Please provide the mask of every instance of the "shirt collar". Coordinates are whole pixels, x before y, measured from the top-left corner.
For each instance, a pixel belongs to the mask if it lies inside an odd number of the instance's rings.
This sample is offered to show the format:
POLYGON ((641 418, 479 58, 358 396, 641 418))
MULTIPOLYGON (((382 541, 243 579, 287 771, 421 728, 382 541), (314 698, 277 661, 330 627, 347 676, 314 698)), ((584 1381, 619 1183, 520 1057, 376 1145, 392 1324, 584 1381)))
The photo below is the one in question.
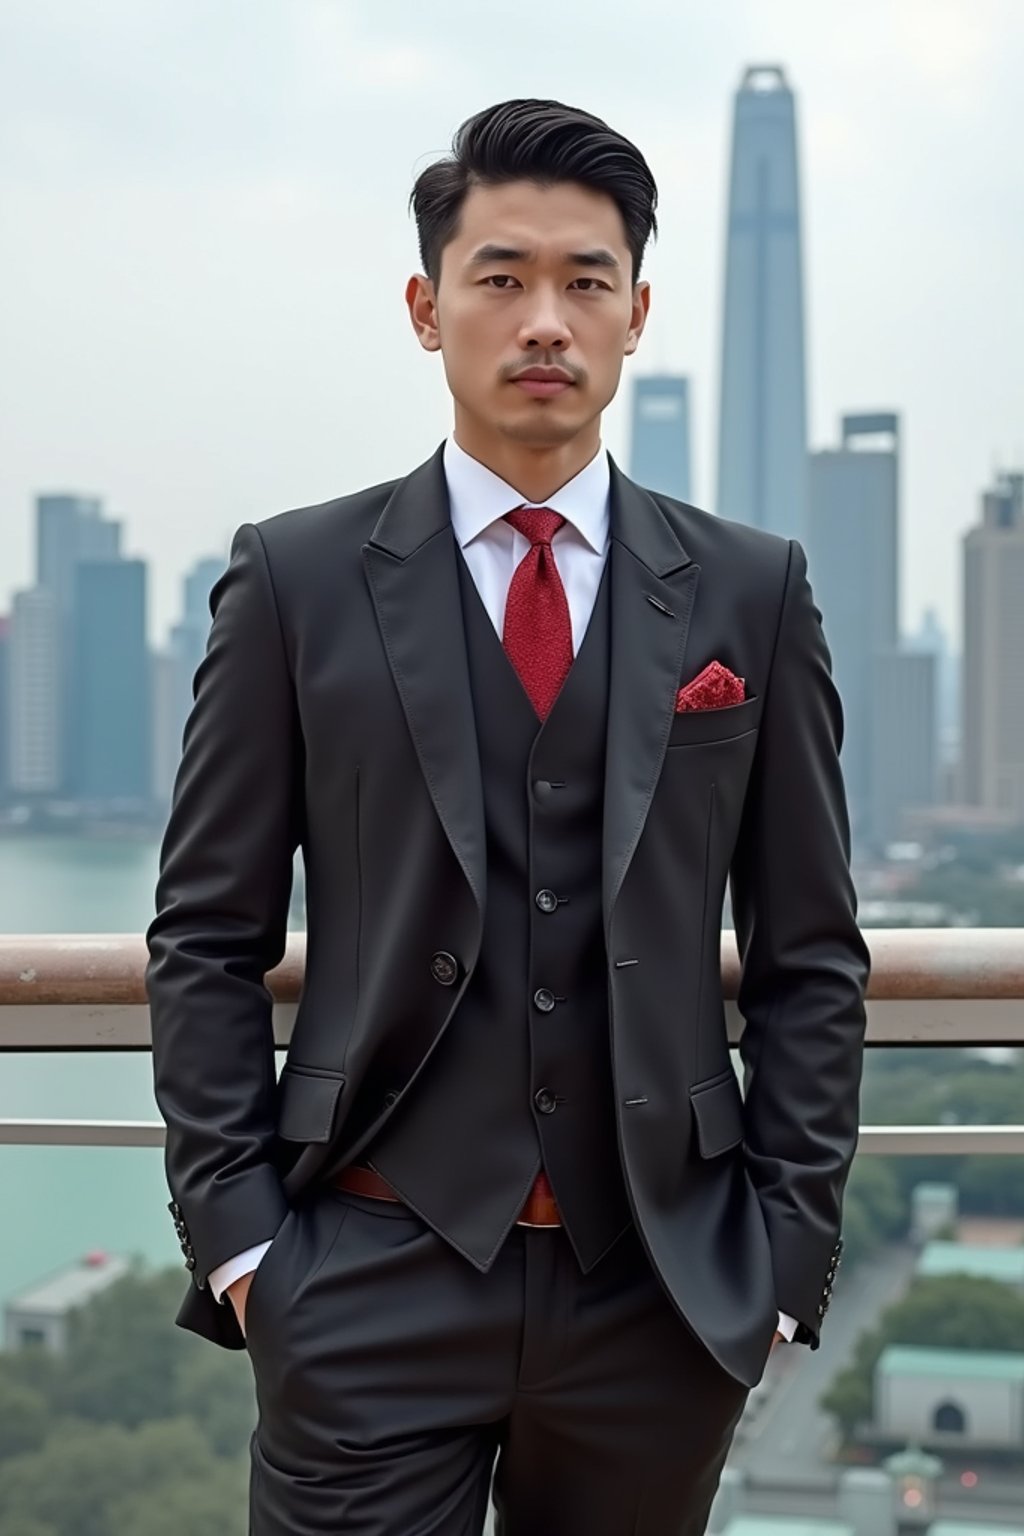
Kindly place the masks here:
POLYGON ((544 506, 561 514, 597 553, 604 554, 608 544, 610 472, 607 452, 602 448, 579 473, 542 503, 531 503, 486 466, 466 453, 450 435, 445 444, 443 460, 449 495, 452 526, 459 545, 463 547, 506 513, 519 506, 544 506))

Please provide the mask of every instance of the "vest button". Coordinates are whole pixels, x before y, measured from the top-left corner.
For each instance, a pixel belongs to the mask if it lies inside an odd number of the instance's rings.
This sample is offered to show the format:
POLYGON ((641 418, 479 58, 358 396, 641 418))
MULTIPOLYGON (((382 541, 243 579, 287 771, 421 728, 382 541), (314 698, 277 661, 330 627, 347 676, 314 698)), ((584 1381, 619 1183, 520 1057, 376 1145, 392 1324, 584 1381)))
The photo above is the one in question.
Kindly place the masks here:
POLYGON ((533 996, 533 1002, 538 1010, 545 1013, 552 1011, 554 1009, 556 1001, 554 994, 548 989, 543 987, 537 989, 533 996))
POLYGON ((539 1112, 545 1114, 549 1114, 553 1113, 556 1107, 556 1099, 554 1094, 549 1090, 545 1088, 538 1091, 534 1097, 534 1105, 539 1112))
POLYGON ((434 953, 430 963, 431 972, 433 979, 443 986, 450 986, 456 981, 458 973, 458 964, 454 956, 447 952, 434 953))
POLYGON ((540 889, 536 894, 535 901, 537 906, 543 913, 551 913, 555 911, 558 905, 558 899, 555 893, 549 889, 540 889))
POLYGON ((542 802, 547 800, 550 796, 551 792, 551 786, 550 781, 540 779, 534 781, 533 787, 535 796, 537 800, 542 802))

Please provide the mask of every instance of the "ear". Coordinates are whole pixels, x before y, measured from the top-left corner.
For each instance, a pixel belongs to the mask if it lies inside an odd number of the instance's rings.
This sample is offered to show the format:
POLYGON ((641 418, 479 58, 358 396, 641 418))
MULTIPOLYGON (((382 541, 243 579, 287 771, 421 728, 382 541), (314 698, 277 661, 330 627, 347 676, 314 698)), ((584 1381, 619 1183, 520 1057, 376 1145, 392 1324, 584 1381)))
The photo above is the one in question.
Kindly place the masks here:
POLYGON ((436 294, 433 282, 421 273, 409 278, 405 292, 405 297, 413 327, 421 346, 431 352, 440 350, 440 341, 436 294))
POLYGON ((649 282, 645 281, 634 284, 632 308, 624 352, 626 356, 635 353, 649 313, 651 295, 649 282))

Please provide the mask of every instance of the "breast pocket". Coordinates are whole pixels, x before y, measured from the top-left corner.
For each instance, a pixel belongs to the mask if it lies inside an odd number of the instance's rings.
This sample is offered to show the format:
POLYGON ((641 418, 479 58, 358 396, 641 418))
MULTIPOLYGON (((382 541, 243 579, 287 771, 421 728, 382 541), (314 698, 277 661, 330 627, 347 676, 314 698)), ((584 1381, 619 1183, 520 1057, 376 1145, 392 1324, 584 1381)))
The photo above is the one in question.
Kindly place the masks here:
POLYGON ((713 709, 684 711, 675 715, 672 723, 668 744, 669 749, 732 740, 756 729, 761 711, 761 697, 755 695, 738 704, 713 709))

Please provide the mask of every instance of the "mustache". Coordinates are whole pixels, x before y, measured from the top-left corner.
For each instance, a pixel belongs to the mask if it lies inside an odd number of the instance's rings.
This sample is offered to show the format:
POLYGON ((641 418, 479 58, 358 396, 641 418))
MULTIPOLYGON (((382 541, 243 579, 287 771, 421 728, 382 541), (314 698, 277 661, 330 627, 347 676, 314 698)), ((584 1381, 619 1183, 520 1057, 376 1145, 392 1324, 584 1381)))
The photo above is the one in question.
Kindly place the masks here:
POLYGON ((507 382, 530 368, 548 368, 561 370, 570 376, 574 384, 581 384, 586 378, 585 370, 578 365, 562 356, 548 357, 539 357, 535 355, 514 364, 507 365, 503 370, 503 377, 507 382))

